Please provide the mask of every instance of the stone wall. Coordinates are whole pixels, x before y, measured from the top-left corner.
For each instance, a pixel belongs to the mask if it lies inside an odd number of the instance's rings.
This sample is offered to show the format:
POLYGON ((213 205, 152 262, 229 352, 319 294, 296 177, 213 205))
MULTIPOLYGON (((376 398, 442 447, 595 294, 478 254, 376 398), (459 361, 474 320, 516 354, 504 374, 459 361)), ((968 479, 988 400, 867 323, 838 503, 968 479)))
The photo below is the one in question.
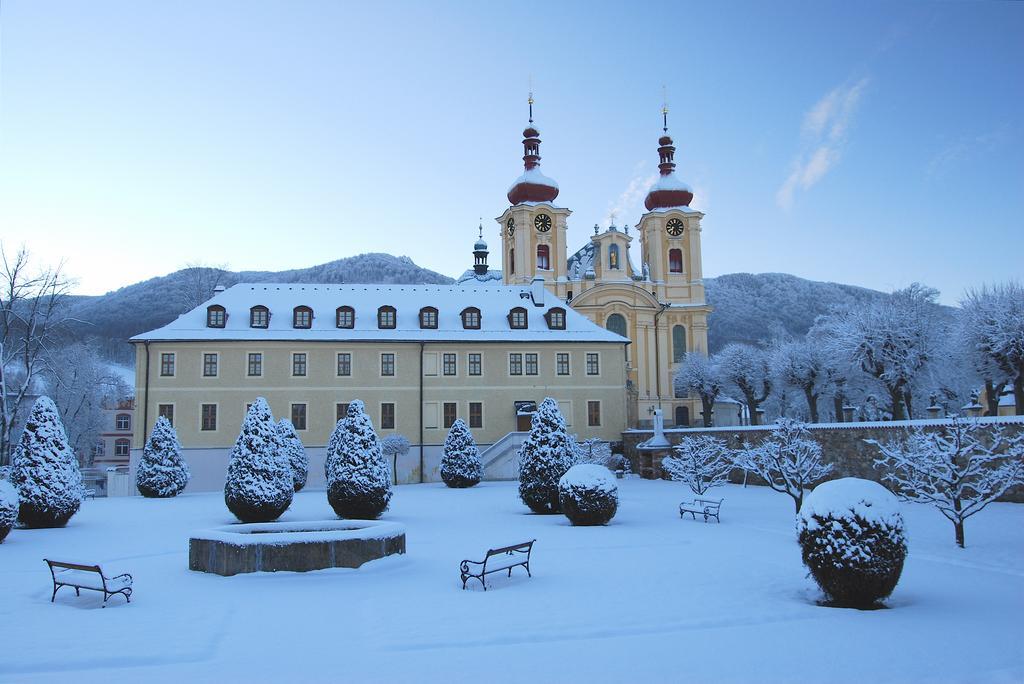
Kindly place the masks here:
MULTIPOLYGON (((912 428, 921 427, 927 431, 939 431, 952 422, 947 419, 884 422, 812 424, 808 426, 813 437, 822 445, 823 461, 834 465, 830 478, 855 477, 877 481, 881 480, 882 471, 874 467, 873 462, 879 455, 877 448, 864 441, 872 438, 881 442, 904 439, 912 428)), ((730 448, 739 449, 745 441, 755 445, 770 435, 771 426, 734 426, 714 428, 668 429, 664 433, 670 443, 677 444, 686 436, 710 435, 725 441, 730 448)), ((649 452, 638 450, 637 445, 653 436, 652 430, 630 430, 623 433, 623 448, 625 456, 630 459, 634 472, 651 479, 665 477, 659 465, 667 452, 649 452)), ((977 418, 985 425, 1002 426, 1009 435, 1021 434, 1024 430, 1024 417, 977 418)), ((1001 500, 1024 503, 1024 486, 1012 490, 1001 500)), ((742 480, 743 472, 738 470, 732 477, 738 482, 742 480)), ((759 484, 752 476, 749 482, 759 484)))

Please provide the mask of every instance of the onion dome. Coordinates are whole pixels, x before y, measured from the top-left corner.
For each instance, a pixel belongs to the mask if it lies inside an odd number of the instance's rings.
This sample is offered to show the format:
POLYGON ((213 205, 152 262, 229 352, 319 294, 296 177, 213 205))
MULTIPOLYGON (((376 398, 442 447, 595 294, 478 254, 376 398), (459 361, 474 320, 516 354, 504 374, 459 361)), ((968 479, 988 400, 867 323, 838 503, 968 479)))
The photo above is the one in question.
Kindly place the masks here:
POLYGON ((538 129, 534 126, 532 116, 532 107, 533 101, 532 94, 529 100, 530 108, 530 117, 528 125, 523 132, 524 157, 524 172, 512 185, 507 194, 509 202, 514 205, 526 202, 551 202, 556 198, 559 192, 558 184, 540 172, 539 167, 541 159, 539 149, 541 142, 538 129))
POLYGON ((659 168, 660 174, 659 178, 650 189, 645 200, 645 206, 649 212, 656 209, 663 209, 688 206, 693 198, 692 188, 677 178, 674 173, 675 168, 674 157, 675 149, 672 138, 667 134, 667 107, 663 111, 665 122, 663 134, 659 139, 659 153, 660 159, 659 168))
POLYGON ((474 265, 473 269, 476 275, 482 276, 488 272, 488 267, 487 258, 489 253, 487 244, 482 237, 482 219, 479 228, 479 236, 474 245, 474 265))
POLYGON ((486 242, 481 238, 476 241, 474 245, 474 251, 484 251, 488 250, 488 246, 486 242))

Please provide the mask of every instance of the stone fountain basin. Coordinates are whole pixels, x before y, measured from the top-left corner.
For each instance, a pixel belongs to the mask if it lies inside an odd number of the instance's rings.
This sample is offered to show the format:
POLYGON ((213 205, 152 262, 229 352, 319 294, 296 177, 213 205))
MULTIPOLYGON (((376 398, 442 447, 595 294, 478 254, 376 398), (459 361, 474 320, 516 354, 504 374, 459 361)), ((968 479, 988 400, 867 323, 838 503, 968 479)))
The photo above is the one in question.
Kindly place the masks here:
POLYGON ((395 554, 405 554, 406 539, 404 526, 390 522, 354 520, 309 521, 233 524, 192 533, 189 543, 189 569, 226 576, 243 573, 288 571, 303 572, 334 567, 357 568, 367 562, 395 554))

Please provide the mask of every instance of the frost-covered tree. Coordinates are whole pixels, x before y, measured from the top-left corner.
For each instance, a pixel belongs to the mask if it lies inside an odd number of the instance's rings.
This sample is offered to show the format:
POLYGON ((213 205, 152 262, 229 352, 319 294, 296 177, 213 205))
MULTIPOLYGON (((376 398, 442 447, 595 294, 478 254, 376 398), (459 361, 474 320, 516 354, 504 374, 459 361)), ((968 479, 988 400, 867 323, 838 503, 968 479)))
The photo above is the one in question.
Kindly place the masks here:
POLYGON ((933 505, 954 524, 956 544, 964 548, 964 521, 1004 494, 1012 487, 1024 484, 1024 434, 1010 436, 1002 426, 982 425, 976 421, 954 419, 951 425, 938 431, 927 432, 921 428, 915 428, 904 441, 893 440, 883 443, 876 440, 866 440, 878 448, 883 457, 875 460, 875 465, 883 470, 883 480, 892 484, 903 500, 933 505))
POLYGON ((545 398, 533 416, 530 432, 517 454, 520 468, 519 487, 520 499, 535 513, 548 514, 560 512, 558 485, 559 480, 573 464, 574 456, 566 430, 565 421, 558 408, 557 402, 551 398, 545 398))
POLYGON ((19 511, 19 497, 17 492, 13 485, 8 481, 4 479, 0 479, 0 543, 4 540, 16 523, 19 511))
POLYGON ((303 443, 297 434, 290 420, 282 418, 276 425, 276 430, 282 445, 283 452, 289 463, 292 472, 294 491, 298 492, 304 487, 307 481, 309 462, 303 443))
POLYGON ((819 420, 818 401, 827 379, 825 362, 819 346, 810 337, 804 340, 783 342, 774 348, 771 355, 771 369, 779 385, 791 387, 801 392, 807 403, 809 420, 816 424, 819 420))
POLYGON ((387 461, 391 465, 395 483, 397 484, 398 460, 409 452, 411 447, 410 441, 405 436, 398 434, 393 434, 387 436, 380 440, 383 455, 387 461))
POLYGON ((825 478, 832 470, 832 465, 821 463, 821 445, 811 437, 806 424, 790 419, 780 419, 769 437, 756 446, 746 445, 736 453, 736 464, 761 477, 771 489, 789 495, 794 501, 796 512, 800 510, 805 492, 812 484, 825 478))
POLYGON ((468 427, 462 419, 456 419, 449 431, 444 444, 440 468, 441 477, 447 486, 455 488, 462 488, 471 487, 479 483, 482 477, 482 465, 479 450, 468 427))
POLYGON ((1009 383, 1013 387, 1016 415, 1024 415, 1024 287, 1018 281, 969 291, 962 302, 961 325, 963 340, 976 357, 978 366, 986 372, 984 378, 989 395, 989 406, 998 403, 999 390, 995 387, 1001 383, 1009 383))
POLYGON ((181 446, 176 433, 170 422, 161 415, 156 421, 144 448, 143 454, 137 467, 136 478, 137 489, 143 497, 160 498, 175 497, 184 490, 190 479, 190 470, 181 453, 181 446))
POLYGON ((37 400, 28 416, 14 455, 11 479, 18 491, 20 501, 19 518, 24 525, 31 528, 62 527, 79 510, 83 493, 82 479, 77 459, 70 446, 57 409, 52 400, 44 396, 37 400))
POLYGON ((349 405, 346 417, 337 424, 328 443, 325 465, 329 502, 339 517, 359 519, 376 519, 387 509, 392 493, 390 471, 371 421, 365 412, 363 401, 354 400, 349 405))
POLYGON ((732 343, 723 348, 715 357, 720 375, 725 382, 731 384, 739 391, 748 410, 751 425, 759 424, 759 407, 770 395, 772 386, 767 351, 754 346, 740 343, 732 343))
POLYGON ((613 470, 619 459, 612 454, 610 442, 604 441, 598 438, 579 439, 578 435, 570 435, 568 439, 573 458, 573 463, 591 463, 601 465, 613 470))
POLYGON ((660 467, 668 473, 672 480, 684 482, 698 496, 702 496, 711 488, 726 484, 730 473, 736 466, 733 454, 724 441, 710 436, 685 437, 674 449, 674 454, 663 459, 660 467))
POLYGON ((704 355, 697 353, 691 353, 686 355, 685 359, 676 372, 674 379, 675 388, 677 396, 685 396, 690 393, 696 394, 701 399, 704 427, 711 427, 713 423, 713 410, 715 401, 721 392, 723 383, 721 375, 715 365, 704 355))
POLYGON ((270 408, 265 399, 259 396, 251 405, 246 415, 238 438, 230 454, 225 485, 225 502, 230 511, 242 522, 269 522, 277 519, 290 506, 294 492, 293 477, 290 465, 283 451, 270 408))

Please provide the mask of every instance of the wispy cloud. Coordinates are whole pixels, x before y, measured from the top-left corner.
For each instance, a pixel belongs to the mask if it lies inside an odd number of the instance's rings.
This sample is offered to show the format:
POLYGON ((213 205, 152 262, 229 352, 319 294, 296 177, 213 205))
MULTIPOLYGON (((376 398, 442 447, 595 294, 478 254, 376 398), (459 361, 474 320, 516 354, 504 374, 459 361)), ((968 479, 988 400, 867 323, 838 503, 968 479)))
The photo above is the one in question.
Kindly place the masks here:
POLYGON ((869 81, 866 77, 852 83, 841 85, 828 93, 812 106, 805 115, 802 127, 802 150, 793 160, 790 173, 777 191, 776 200, 780 207, 788 209, 792 206, 797 192, 808 190, 821 180, 840 160, 850 124, 869 81))
POLYGON ((926 166, 926 175, 929 180, 941 178, 955 169, 967 163, 975 156, 1005 143, 1011 138, 1010 130, 1008 126, 1004 124, 990 131, 978 134, 964 135, 948 143, 933 155, 926 166))
POLYGON ((623 191, 614 202, 609 202, 606 220, 609 224, 614 220, 621 223, 625 217, 631 216, 637 212, 641 202, 658 177, 659 173, 641 170, 649 164, 641 161, 634 168, 634 174, 623 191))

